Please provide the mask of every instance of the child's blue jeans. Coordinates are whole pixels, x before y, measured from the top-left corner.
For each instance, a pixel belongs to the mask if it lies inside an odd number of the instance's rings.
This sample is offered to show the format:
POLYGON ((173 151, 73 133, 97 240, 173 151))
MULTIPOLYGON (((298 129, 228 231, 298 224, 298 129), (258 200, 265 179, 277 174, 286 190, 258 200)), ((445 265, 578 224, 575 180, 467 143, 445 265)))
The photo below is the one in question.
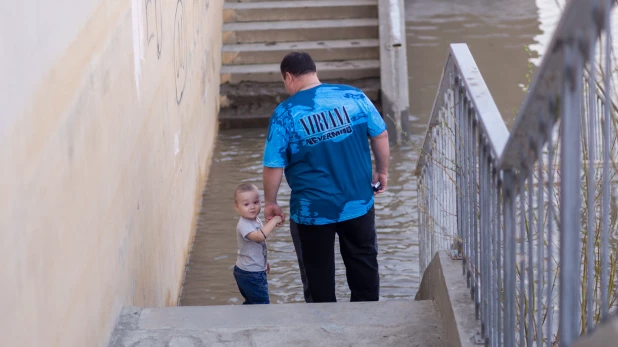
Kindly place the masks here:
POLYGON ((233 274, 240 292, 244 299, 243 305, 248 304, 270 304, 266 271, 254 272, 245 271, 235 266, 233 274))

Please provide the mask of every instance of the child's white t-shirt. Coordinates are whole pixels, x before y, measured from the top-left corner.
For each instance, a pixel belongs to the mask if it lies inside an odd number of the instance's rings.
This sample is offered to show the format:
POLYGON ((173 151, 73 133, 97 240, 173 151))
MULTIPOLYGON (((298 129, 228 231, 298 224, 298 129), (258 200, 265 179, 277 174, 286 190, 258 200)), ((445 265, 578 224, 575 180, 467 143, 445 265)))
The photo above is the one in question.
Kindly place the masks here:
POLYGON ((238 254, 236 264, 237 267, 245 271, 256 272, 266 271, 267 265, 267 248, 266 241, 262 242, 257 242, 250 240, 246 237, 251 232, 262 229, 262 224, 259 218, 251 219, 240 217, 237 226, 237 236, 238 254))

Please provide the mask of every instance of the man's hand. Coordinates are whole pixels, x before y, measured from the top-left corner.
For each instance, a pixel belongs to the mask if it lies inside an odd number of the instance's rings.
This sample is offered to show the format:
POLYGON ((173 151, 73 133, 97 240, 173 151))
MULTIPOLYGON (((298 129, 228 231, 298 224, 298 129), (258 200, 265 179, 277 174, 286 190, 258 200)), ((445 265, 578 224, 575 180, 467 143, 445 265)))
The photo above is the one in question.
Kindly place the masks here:
POLYGON ((285 220, 285 216, 280 207, 276 204, 266 204, 264 211, 264 215, 267 223, 268 222, 274 217, 278 215, 281 219, 281 221, 277 223, 277 227, 278 226, 282 225, 285 220))
POLYGON ((372 185, 380 181, 380 186, 379 190, 374 192, 374 196, 382 193, 386 190, 388 178, 387 176, 390 156, 390 147, 388 137, 388 133, 385 129, 381 134, 370 138, 370 142, 375 161, 375 171, 372 178, 372 185))
POLYGON ((374 191, 374 196, 382 193, 386 190, 388 178, 386 174, 381 174, 374 172, 373 175, 372 180, 372 184, 375 184, 376 182, 380 182, 380 187, 378 191, 374 191))
POLYGON ((270 271, 270 265, 268 261, 267 263, 267 267, 266 272, 269 273, 270 271))

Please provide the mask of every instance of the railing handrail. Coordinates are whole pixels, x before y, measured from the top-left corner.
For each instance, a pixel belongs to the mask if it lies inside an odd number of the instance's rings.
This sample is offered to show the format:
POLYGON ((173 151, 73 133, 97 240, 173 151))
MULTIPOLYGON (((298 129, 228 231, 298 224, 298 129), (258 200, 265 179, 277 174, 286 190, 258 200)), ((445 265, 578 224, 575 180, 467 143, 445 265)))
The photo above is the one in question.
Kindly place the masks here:
POLYGON ((538 139, 545 143, 550 135, 547 129, 551 129, 558 119, 551 117, 552 113, 546 111, 551 107, 560 107, 559 100, 555 100, 552 105, 545 104, 544 100, 551 100, 551 95, 559 95, 563 84, 563 79, 558 78, 563 75, 564 67, 572 68, 573 63, 565 64, 564 60, 565 54, 564 49, 568 43, 577 42, 583 57, 588 56, 591 43, 600 33, 603 28, 603 11, 608 1, 612 6, 615 0, 594 0, 592 5, 590 1, 568 1, 553 36, 539 66, 534 73, 530 87, 521 107, 501 157, 498 161, 499 168, 503 170, 526 170, 522 166, 526 158, 535 153, 538 139), (596 16, 582 16, 591 5, 596 7, 596 16), (543 124, 545 129, 540 129, 539 124, 543 124), (547 97, 538 97, 543 95, 547 97))
POLYGON ((569 346, 584 333, 589 333, 606 320, 618 304, 618 280, 610 273, 617 265, 614 218, 610 219, 616 199, 612 183, 618 175, 618 127, 616 107, 612 99, 611 10, 616 0, 569 1, 541 63, 534 75, 511 134, 507 129, 465 43, 451 45, 435 99, 421 153, 416 167, 420 268, 423 273, 437 251, 450 250, 452 256, 462 260, 462 272, 474 303, 476 319, 481 321, 481 330, 474 335, 490 346, 549 345, 569 346), (598 66, 604 66, 603 83, 597 79, 598 66), (598 47, 604 62, 598 64, 598 47))
POLYGON ((493 158, 499 158, 503 152, 509 132, 474 59, 466 43, 456 43, 450 45, 449 54, 444 68, 427 127, 426 135, 422 146, 422 150, 416 166, 415 174, 419 176, 422 168, 426 162, 426 155, 431 149, 431 129, 439 123, 440 101, 446 91, 453 84, 458 82, 456 76, 445 76, 451 64, 455 64, 456 69, 463 78, 461 82, 467 92, 472 108, 477 111, 484 134, 488 139, 493 158))

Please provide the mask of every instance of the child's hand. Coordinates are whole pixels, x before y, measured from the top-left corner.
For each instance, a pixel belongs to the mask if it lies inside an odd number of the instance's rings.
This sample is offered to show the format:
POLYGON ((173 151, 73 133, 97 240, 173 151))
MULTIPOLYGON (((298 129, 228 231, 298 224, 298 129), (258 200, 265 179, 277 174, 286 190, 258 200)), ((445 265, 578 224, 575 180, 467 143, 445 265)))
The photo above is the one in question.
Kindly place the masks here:
POLYGON ((267 267, 266 272, 269 273, 270 271, 270 265, 268 261, 267 263, 267 267))
POLYGON ((271 219, 275 220, 276 225, 279 225, 282 221, 282 220, 281 216, 277 215, 275 216, 271 219))

